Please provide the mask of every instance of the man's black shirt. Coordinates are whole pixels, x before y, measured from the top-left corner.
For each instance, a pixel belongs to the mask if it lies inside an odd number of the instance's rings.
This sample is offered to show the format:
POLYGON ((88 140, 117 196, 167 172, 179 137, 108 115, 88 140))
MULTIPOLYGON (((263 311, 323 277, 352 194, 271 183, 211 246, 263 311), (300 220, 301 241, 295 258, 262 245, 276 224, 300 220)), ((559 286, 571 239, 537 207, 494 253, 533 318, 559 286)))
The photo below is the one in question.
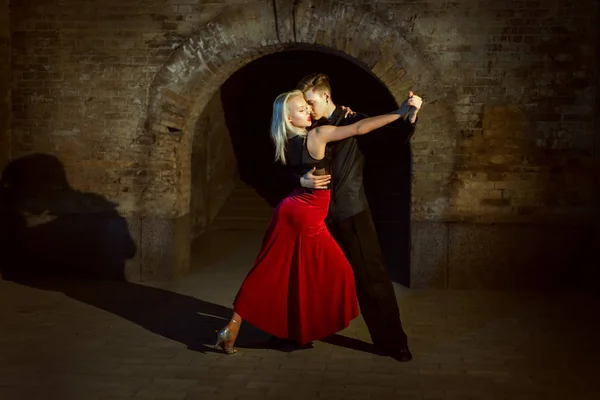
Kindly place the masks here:
MULTIPOLYGON (((332 163, 331 167, 332 183, 332 193, 329 212, 329 217, 334 223, 344 220, 357 214, 368 208, 368 203, 364 189, 363 182, 364 156, 359 148, 360 137, 351 137, 326 145, 332 149, 332 163)), ((349 125, 367 117, 366 115, 356 114, 344 118, 346 112, 338 105, 335 110, 329 118, 322 118, 314 123, 311 129, 315 127, 325 125, 342 126, 349 125)), ((401 118, 397 121, 383 128, 398 130, 398 134, 404 136, 407 142, 415 132, 415 125, 401 118)), ((300 184, 300 175, 294 174, 295 187, 300 184)), ((377 135, 376 131, 367 135, 377 135)))

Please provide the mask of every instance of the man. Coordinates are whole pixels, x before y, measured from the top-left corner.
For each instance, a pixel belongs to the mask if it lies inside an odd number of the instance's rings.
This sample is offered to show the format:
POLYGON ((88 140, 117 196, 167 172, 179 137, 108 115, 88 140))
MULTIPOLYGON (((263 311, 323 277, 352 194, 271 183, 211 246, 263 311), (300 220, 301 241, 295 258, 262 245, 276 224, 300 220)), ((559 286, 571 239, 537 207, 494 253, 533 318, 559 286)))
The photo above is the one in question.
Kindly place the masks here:
MULTIPOLYGON (((381 249, 363 186, 363 175, 364 157, 359 149, 357 137, 351 137, 331 145, 333 158, 331 169, 333 183, 328 225, 331 232, 342 248, 354 271, 360 308, 375 346, 381 351, 400 361, 410 361, 412 357, 401 322, 397 303, 392 283, 384 263, 381 249)), ((329 124, 337 126, 349 125, 367 116, 355 114, 346 117, 346 110, 334 104, 331 95, 331 89, 327 75, 321 73, 309 75, 300 81, 297 88, 303 92, 307 102, 312 108, 311 116, 315 122, 314 126, 329 124)), ((421 98, 410 92, 409 97, 402 105, 406 111, 407 119, 400 119, 398 124, 392 125, 387 129, 395 129, 408 140, 414 132, 418 113, 422 103, 421 98)), ((307 188, 326 188, 331 176, 316 176, 310 171, 302 177, 297 176, 293 178, 297 184, 307 188)))

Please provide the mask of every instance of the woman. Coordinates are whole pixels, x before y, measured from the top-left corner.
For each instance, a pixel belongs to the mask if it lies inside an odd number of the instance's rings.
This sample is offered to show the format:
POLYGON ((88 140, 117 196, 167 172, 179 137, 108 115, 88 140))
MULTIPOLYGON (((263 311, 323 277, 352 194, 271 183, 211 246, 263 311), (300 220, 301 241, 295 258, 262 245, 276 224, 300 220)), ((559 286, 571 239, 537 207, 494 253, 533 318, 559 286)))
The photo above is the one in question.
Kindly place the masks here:
MULTIPOLYGON (((330 187, 326 189, 297 189, 281 201, 274 211, 271 222, 255 264, 245 279, 234 301, 234 314, 228 325, 218 332, 216 347, 228 354, 235 354, 234 344, 243 318, 258 328, 276 337, 292 339, 302 345, 331 335, 345 328, 359 314, 353 272, 341 249, 330 234, 324 222, 329 207, 330 187)), ((298 170, 301 175, 315 167, 314 175, 328 174, 331 157, 328 151, 327 143, 370 132, 396 120, 408 112, 410 100, 404 103, 399 110, 389 114, 364 119, 352 125, 338 127, 322 126, 306 131, 311 125, 310 108, 300 91, 296 90, 279 95, 274 102, 271 130, 271 137, 275 144, 275 160, 298 170)))

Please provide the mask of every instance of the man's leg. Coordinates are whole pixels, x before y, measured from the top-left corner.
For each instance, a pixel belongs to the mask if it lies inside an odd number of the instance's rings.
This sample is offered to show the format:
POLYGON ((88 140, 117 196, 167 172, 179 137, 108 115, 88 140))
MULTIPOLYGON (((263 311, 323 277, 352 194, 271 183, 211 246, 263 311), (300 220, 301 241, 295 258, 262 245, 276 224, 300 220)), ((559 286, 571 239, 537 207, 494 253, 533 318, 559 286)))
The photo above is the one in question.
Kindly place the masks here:
POLYGON ((376 346, 390 355, 394 355, 406 361, 411 358, 407 345, 407 338, 402 326, 397 303, 392 283, 385 266, 380 246, 370 210, 367 209, 357 215, 331 225, 331 232, 342 248, 354 271, 356 282, 358 298, 362 314, 371 335, 373 342, 376 346))

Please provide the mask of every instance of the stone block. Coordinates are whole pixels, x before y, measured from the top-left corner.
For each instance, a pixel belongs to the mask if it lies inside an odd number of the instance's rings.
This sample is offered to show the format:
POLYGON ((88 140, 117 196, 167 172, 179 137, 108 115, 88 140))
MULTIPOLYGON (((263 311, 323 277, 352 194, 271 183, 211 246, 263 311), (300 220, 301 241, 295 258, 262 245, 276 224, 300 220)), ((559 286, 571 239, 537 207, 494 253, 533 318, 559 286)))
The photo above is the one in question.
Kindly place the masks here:
POLYGON ((410 288, 426 288, 445 289, 447 286, 448 274, 448 227, 446 223, 432 222, 413 222, 411 228, 411 263, 410 288))
POLYGON ((498 290, 529 289, 543 289, 563 287, 582 288, 593 288, 589 281, 598 271, 592 252, 593 231, 591 227, 573 226, 549 226, 518 224, 485 224, 413 222, 411 230, 411 288, 432 288, 498 290))
POLYGON ((142 260, 141 253, 139 250, 142 237, 142 225, 140 217, 136 215, 125 217, 130 238, 136 245, 136 249, 135 253, 132 257, 125 260, 124 273, 124 280, 132 282, 138 282, 142 280, 142 260))
POLYGON ((591 231, 588 227, 566 226, 552 226, 513 224, 466 224, 450 223, 448 227, 448 289, 532 289, 585 286, 585 271, 589 258, 591 231))
POLYGON ((190 265, 190 249, 191 243, 190 216, 188 214, 175 218, 164 217, 141 217, 141 239, 140 243, 141 255, 141 281, 168 281, 183 275, 189 271, 190 265))

